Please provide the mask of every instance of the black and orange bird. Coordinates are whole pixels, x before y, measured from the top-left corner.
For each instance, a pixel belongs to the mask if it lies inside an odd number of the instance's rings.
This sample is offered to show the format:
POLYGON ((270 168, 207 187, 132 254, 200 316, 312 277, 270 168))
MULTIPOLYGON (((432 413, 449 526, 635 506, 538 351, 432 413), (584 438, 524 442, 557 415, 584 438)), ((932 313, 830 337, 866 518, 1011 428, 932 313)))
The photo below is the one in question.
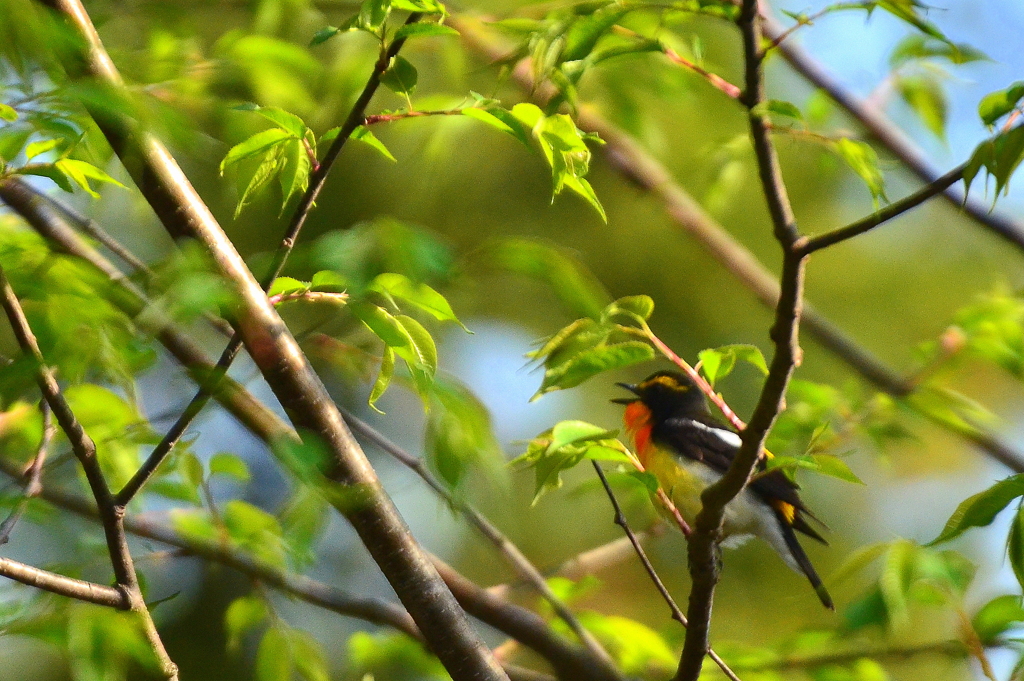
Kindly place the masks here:
MULTIPOLYGON (((625 406, 624 423, 635 444, 635 452, 646 469, 656 476, 662 487, 691 526, 701 507, 700 493, 722 477, 736 456, 741 443, 740 436, 712 416, 703 393, 689 377, 674 371, 660 371, 635 385, 617 384, 633 393, 634 397, 612 400, 625 406)), ((798 486, 780 470, 765 473, 764 459, 757 465, 760 473, 726 508, 723 528, 724 546, 735 545, 751 535, 764 539, 792 569, 805 574, 826 609, 835 610, 833 602, 797 538, 796 531, 827 545, 826 541, 806 521, 814 518, 798 496, 798 486)))

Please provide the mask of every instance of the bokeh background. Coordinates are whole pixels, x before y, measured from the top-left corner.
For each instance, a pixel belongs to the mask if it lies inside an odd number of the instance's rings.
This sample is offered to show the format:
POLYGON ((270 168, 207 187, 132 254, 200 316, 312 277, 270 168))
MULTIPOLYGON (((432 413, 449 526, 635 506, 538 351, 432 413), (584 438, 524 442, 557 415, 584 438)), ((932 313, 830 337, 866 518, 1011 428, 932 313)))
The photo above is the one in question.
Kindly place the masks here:
MULTIPOLYGON (((608 223, 575 195, 551 200, 549 171, 539 155, 469 118, 441 117, 400 121, 374 130, 398 160, 394 164, 363 145, 348 144, 308 224, 290 273, 306 279, 323 257, 324 239, 362 223, 394 219, 422 229, 441 245, 452 266, 443 290, 473 336, 452 327, 439 330, 441 367, 470 386, 487 407, 508 460, 524 451, 524 442, 563 418, 580 418, 615 429, 620 420, 613 380, 635 380, 665 363, 600 377, 575 389, 529 402, 541 379, 523 358, 535 342, 576 317, 544 283, 489 266, 487 247, 500 237, 531 238, 566 249, 615 297, 644 293, 656 301, 652 328, 683 357, 726 343, 753 343, 769 354, 770 311, 671 221, 658 201, 630 184, 596 150, 590 179, 607 211, 608 223)), ((260 200, 233 220, 236 186, 216 171, 225 150, 259 128, 252 117, 226 108, 233 101, 251 100, 292 110, 321 132, 341 120, 376 56, 366 36, 343 35, 307 52, 305 46, 320 27, 340 24, 356 7, 338 2, 260 1, 87 2, 107 46, 130 79, 147 85, 159 101, 179 160, 244 254, 258 265, 284 228, 273 199, 260 200), (257 44, 238 47, 243 32, 294 43, 301 58, 278 59, 257 44)), ((877 356, 902 372, 918 369, 915 348, 943 332, 958 309, 993 289, 1021 287, 1023 255, 945 202, 935 201, 864 236, 815 256, 808 270, 807 299, 877 356)), ((697 77, 655 54, 610 61, 584 78, 579 98, 631 132, 722 225, 774 270, 779 262, 739 107, 697 77)), ((988 133, 975 112, 980 97, 1024 77, 1024 3, 945 0, 926 14, 954 40, 978 47, 992 60, 947 67, 948 123, 944 140, 933 135, 890 87, 890 52, 912 30, 886 13, 839 12, 800 30, 794 38, 852 91, 882 107, 943 171, 963 161, 988 133)), ((865 486, 818 476, 801 477, 808 505, 830 526, 830 547, 808 547, 819 572, 827 576, 859 546, 900 536, 925 542, 934 537, 959 501, 1007 473, 968 445, 908 415, 904 423, 917 436, 881 451, 863 445, 846 459, 865 486)), ((566 485, 531 507, 532 472, 511 470, 506 484, 480 476, 464 491, 542 567, 551 568, 572 555, 618 537, 610 507, 586 468, 567 476, 566 485)), ((221 613, 226 604, 250 586, 234 573, 189 558, 140 558, 155 597, 181 592, 156 612, 185 679, 251 679, 251 655, 225 655, 221 613)), ((714 638, 763 645, 811 627, 834 627, 839 617, 819 609, 812 591, 761 543, 752 542, 727 553, 715 609, 714 638)), ((420 542, 488 586, 512 578, 500 557, 411 474, 371 448, 367 451, 420 542)), ((808 234, 835 228, 873 210, 870 193, 841 160, 800 138, 777 139, 796 215, 808 234)), ((526 95, 455 38, 413 41, 403 53, 421 72, 414 103, 423 109, 457 105, 471 89, 512 104, 526 95)), ((210 409, 194 428, 196 451, 205 456, 228 449, 245 457, 254 472, 252 483, 215 488, 274 510, 288 486, 263 447, 223 413, 210 409)), ((370 384, 354 380, 310 348, 338 400, 413 452, 421 450, 424 416, 416 396, 397 386, 381 400, 382 417, 364 406, 370 384)), ((62 196, 150 262, 167 258, 172 245, 136 192, 110 188, 99 199, 62 196)), ((681 636, 635 560, 598 574, 601 584, 579 605, 636 619, 680 642, 681 636)), ((393 597, 352 531, 336 519, 322 542, 312 575, 355 592, 393 597)), ((992 367, 967 365, 954 376, 958 388, 996 413, 1004 440, 1024 449, 1021 385, 992 367)), ((741 82, 740 46, 735 29, 698 17, 671 23, 674 41, 731 82, 741 82)), ((1018 587, 1002 556, 1006 525, 1000 522, 955 544, 981 566, 969 599, 976 604, 1018 587)), ((0 636, 0 680, 65 679, 70 672, 54 650, 27 637, 0 636)), ((61 547, 88 526, 74 520, 22 528, 4 554, 37 564, 71 559, 61 547)), ((189 398, 192 386, 170 360, 161 360, 140 379, 141 401, 158 426, 189 398)), ((322 640, 343 669, 346 636, 363 625, 276 596, 278 611, 322 640)), ((688 592, 684 541, 671 531, 649 543, 654 563, 678 599, 688 592)), ((841 386, 858 383, 855 374, 807 337, 799 378, 841 386)), ((768 65, 770 96, 819 109, 822 99, 779 58, 768 65)), ((967 663, 928 659, 890 664, 893 677, 971 678, 979 672, 967 663)), ((744 366, 720 385, 739 415, 748 415, 757 397, 759 374, 744 366)), ((461 5, 452 9, 494 17, 541 16, 554 6, 497 1, 461 5)), ((880 149, 889 198, 899 198, 919 184, 897 161, 880 149)), ((1024 188, 1018 180, 995 209, 1024 220, 1024 188)), ((251 363, 241 359, 232 374, 274 404, 251 363)), ((831 586, 841 606, 861 593, 867 576, 831 586)), ((627 495, 631 519, 642 528, 654 519, 641 499, 627 495)), ((400 108, 404 100, 381 91, 369 111, 400 108)), ((813 13, 826 3, 786 1, 774 9, 813 13)), ((821 114, 832 128, 859 129, 836 110, 821 114)), ((296 313, 290 319, 299 334, 316 322, 296 313)), ((207 332, 210 350, 219 353, 217 337, 207 332)), ((139 544, 139 556, 160 548, 139 544)))

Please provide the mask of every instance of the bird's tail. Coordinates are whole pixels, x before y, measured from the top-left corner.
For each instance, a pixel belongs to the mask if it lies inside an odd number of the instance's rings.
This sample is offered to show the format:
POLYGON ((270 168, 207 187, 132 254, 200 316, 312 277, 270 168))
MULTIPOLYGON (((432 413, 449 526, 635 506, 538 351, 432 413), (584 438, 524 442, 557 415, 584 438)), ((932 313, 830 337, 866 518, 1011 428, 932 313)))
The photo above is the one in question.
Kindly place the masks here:
POLYGON ((835 607, 832 599, 799 542, 792 527, 780 513, 776 512, 780 524, 783 537, 792 557, 801 570, 807 577, 822 603, 828 609, 834 611, 835 607))

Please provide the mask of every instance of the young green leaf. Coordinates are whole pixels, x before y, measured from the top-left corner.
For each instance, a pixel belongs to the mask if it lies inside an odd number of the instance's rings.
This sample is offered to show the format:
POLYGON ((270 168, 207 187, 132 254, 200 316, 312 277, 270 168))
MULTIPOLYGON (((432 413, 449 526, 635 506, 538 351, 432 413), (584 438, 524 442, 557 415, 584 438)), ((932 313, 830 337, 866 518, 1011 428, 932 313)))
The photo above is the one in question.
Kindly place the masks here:
POLYGON ((294 668, 294 658, 288 635, 283 624, 278 623, 266 630, 257 649, 255 664, 255 674, 257 681, 291 681, 294 668))
POLYGON ((383 356, 377 378, 372 388, 368 401, 368 405, 379 413, 384 413, 376 407, 376 403, 385 392, 389 386, 394 373, 395 361, 395 352, 391 346, 385 346, 383 356))
POLYGON ((879 167, 879 160, 876 152, 870 145, 864 142, 847 138, 843 138, 836 142, 834 147, 839 155, 848 165, 865 183, 869 190, 876 205, 880 199, 886 199, 883 175, 879 167))
POLYGON ((941 85, 935 78, 928 75, 915 75, 911 76, 901 76, 896 79, 896 86, 902 98, 921 120, 928 129, 941 140, 945 140, 948 104, 945 93, 941 85))
MULTIPOLYGON (((350 134, 350 139, 356 140, 366 144, 377 151, 386 158, 394 162, 398 161, 382 142, 365 126, 360 125, 350 134)), ((320 142, 323 143, 327 137, 326 133, 320 142)))
POLYGON ((611 370, 618 369, 653 360, 655 355, 653 347, 643 341, 626 341, 625 342, 602 345, 580 352, 561 364, 546 370, 541 387, 531 399, 533 401, 550 392, 573 387, 600 373, 611 370))
POLYGON ((195 454, 191 452, 185 452, 179 456, 178 464, 179 470, 183 479, 193 487, 199 487, 203 483, 205 476, 204 467, 195 454))
POLYGON ((235 651, 239 649, 242 637, 247 633, 267 620, 269 613, 265 601, 256 595, 250 595, 234 599, 225 612, 225 625, 228 641, 228 650, 235 651))
POLYGON ((1003 595, 995 598, 984 605, 975 615, 972 619, 972 626, 982 645, 986 647, 1000 645, 1001 635, 1007 631, 1015 628, 1024 622, 1024 606, 1020 595, 1003 595))
POLYGON ((68 158, 64 158, 56 161, 54 165, 57 169, 65 174, 94 198, 99 198, 99 194, 90 187, 89 179, 99 182, 112 184, 124 188, 124 185, 99 168, 87 162, 68 158))
POLYGON ((299 676, 306 681, 331 681, 327 661, 322 647, 318 640, 309 633, 298 629, 290 629, 289 633, 295 669, 299 676))
POLYGON ((254 104, 249 104, 242 107, 237 107, 241 110, 256 112, 261 116, 274 123, 277 127, 282 129, 299 139, 303 139, 308 131, 308 129, 303 120, 294 114, 277 107, 264 107, 254 104))
POLYGON ((331 26, 327 26, 319 30, 310 41, 309 46, 312 47, 322 44, 339 33, 343 32, 341 28, 331 26))
POLYGON ((418 80, 418 73, 415 67, 401 55, 394 57, 390 66, 381 78, 381 84, 398 94, 408 96, 412 94, 416 87, 418 80))
POLYGON ((1019 584, 1024 585, 1024 507, 1019 505, 1009 532, 1007 543, 1007 556, 1019 584))
POLYGON ((241 482, 248 482, 251 476, 247 464, 238 455, 227 452, 220 452, 213 455, 209 462, 209 467, 211 475, 221 475, 233 478, 241 482))
POLYGON ((269 149, 251 177, 237 204, 233 216, 236 220, 250 200, 264 187, 268 184, 272 177, 281 170, 283 163, 283 147, 279 142, 269 149))
POLYGON ((1002 480, 991 487, 964 500, 950 517, 942 531, 928 546, 933 546, 953 539, 972 527, 981 527, 989 525, 1001 511, 1014 500, 1024 495, 1024 474, 1019 474, 1002 480))
POLYGON ((516 138, 525 145, 529 146, 529 136, 522 123, 509 112, 499 107, 494 107, 486 109, 482 108, 471 107, 462 109, 462 115, 481 121, 516 138))
POLYGON ((752 113, 761 116, 771 116, 772 114, 789 118, 799 121, 803 121, 804 117, 800 109, 794 104, 788 101, 774 100, 767 100, 754 107, 752 113))
POLYGON ((26 160, 29 161, 42 154, 55 149, 58 145, 62 144, 62 140, 56 139, 47 139, 29 144, 25 149, 26 160))
POLYGON ((625 296, 611 303, 602 311, 601 316, 602 321, 609 321, 622 316, 636 321, 640 320, 647 321, 653 313, 654 307, 654 300, 647 295, 625 296))
POLYGON ((985 125, 991 126, 998 120, 1015 109, 1024 97, 1024 81, 1018 81, 1006 89, 987 94, 979 103, 979 115, 985 125))
POLYGON ((359 17, 359 21, 361 26, 376 33, 382 27, 390 12, 392 7, 392 2, 389 0, 363 0, 360 8, 359 17))
POLYGON ((0 103, 0 120, 8 122, 15 122, 18 118, 18 112, 12 107, 6 104, 0 103))
POLYGON ((438 292, 426 284, 415 284, 406 276, 395 273, 385 273, 377 276, 369 286, 369 290, 375 290, 402 301, 428 313, 440 321, 452 321, 468 331, 455 314, 447 300, 438 292))
POLYGON ((273 147, 295 136, 281 128, 271 128, 255 134, 230 149, 220 164, 220 171, 222 175, 226 168, 240 161, 266 152, 273 147))
POLYGON ((267 293, 269 296, 273 296, 290 293, 304 292, 310 288, 310 284, 290 277, 278 277, 273 282, 267 293))
POLYGON ((445 6, 437 0, 392 0, 392 7, 396 10, 429 14, 437 14, 443 17, 449 15, 445 6))
POLYGON ((395 32, 394 39, 410 39, 422 37, 447 36, 458 36, 459 32, 452 27, 441 24, 430 22, 420 22, 411 24, 404 24, 395 32))
POLYGON ((282 165, 279 176, 282 193, 281 215, 294 194, 301 194, 306 191, 311 170, 311 159, 302 139, 293 139, 282 143, 282 165))
POLYGON ((458 491, 468 472, 475 469, 483 471, 494 481, 502 483, 505 475, 504 454, 494 434, 490 414, 486 408, 466 386, 450 380, 437 380, 432 393, 432 402, 424 438, 425 449, 428 463, 453 490, 458 491))
POLYGON ((734 344, 706 350, 700 352, 701 369, 710 384, 714 386, 715 382, 728 376, 732 371, 737 360, 746 362, 757 368, 763 375, 768 376, 768 368, 764 357, 760 349, 755 346, 747 344, 734 344))

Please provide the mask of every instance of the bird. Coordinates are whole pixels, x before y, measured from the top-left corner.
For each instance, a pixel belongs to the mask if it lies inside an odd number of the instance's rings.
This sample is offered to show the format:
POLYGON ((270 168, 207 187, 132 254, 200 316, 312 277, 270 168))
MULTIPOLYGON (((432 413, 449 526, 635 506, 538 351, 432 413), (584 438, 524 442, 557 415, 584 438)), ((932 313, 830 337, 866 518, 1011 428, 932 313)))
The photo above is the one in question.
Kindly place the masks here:
MULTIPOLYGON (((711 414, 704 394, 690 377, 675 371, 658 371, 637 384, 616 384, 633 393, 633 397, 612 399, 617 403, 625 405, 624 424, 635 445, 635 453, 645 469, 657 478, 660 485, 691 526, 701 507, 701 492, 722 477, 738 453, 741 443, 740 435, 719 421, 711 414)), ((834 611, 834 603, 797 538, 796 531, 826 545, 827 541, 807 523, 808 518, 825 526, 811 514, 798 495, 799 486, 780 470, 767 471, 763 458, 758 464, 758 476, 726 507, 723 528, 724 546, 736 545, 752 535, 765 540, 791 569, 806 576, 824 606, 834 611)))

